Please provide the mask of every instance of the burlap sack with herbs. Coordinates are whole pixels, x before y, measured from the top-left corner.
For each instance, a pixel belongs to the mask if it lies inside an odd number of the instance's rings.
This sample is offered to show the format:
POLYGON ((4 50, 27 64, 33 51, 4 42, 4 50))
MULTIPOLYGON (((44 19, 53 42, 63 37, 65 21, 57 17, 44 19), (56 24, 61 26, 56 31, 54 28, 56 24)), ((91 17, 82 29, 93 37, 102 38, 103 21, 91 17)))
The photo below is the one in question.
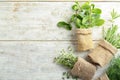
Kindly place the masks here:
POLYGON ((71 69, 71 74, 74 76, 76 76, 83 80, 91 80, 95 73, 96 69, 96 67, 90 63, 85 60, 81 58, 78 58, 78 60, 75 64, 72 70, 71 69))
POLYGON ((96 80, 109 80, 108 76, 106 75, 108 74, 104 74, 99 78, 96 80))
POLYGON ((110 43, 105 40, 101 40, 97 47, 89 54, 88 53, 88 57, 91 61, 92 62, 99 65, 103 67, 104 66, 108 63, 109 63, 109 62, 113 57, 116 52, 117 52, 117 48, 116 48, 110 44, 110 43))
POLYGON ((93 44, 92 37, 92 33, 91 29, 77 29, 76 32, 78 44, 77 48, 78 46, 78 51, 84 51, 88 50, 93 49, 93 44))

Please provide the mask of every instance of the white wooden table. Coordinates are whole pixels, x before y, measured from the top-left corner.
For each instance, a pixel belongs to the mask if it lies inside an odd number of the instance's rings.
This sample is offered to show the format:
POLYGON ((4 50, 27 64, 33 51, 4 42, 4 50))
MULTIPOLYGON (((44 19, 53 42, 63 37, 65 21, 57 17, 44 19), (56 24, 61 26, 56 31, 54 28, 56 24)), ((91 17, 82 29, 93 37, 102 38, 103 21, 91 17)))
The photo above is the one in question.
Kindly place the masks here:
MULTIPOLYGON (((61 79, 62 75, 62 72, 67 71, 62 67, 53 63, 53 58, 58 55, 58 52, 62 49, 67 49, 69 45, 70 46, 74 49, 75 53, 79 56, 85 57, 87 53, 85 52, 81 53, 77 52, 75 48, 76 46, 76 40, 74 36, 74 29, 71 31, 67 31, 63 29, 58 28, 56 25, 57 22, 61 20, 66 20, 71 16, 68 14, 72 14, 71 6, 73 2, 69 0, 65 2, 62 1, 64 0, 59 1, 55 0, 56 1, 48 0, 0 0, 0 80, 63 80, 61 79)), ((106 21, 110 18, 110 12, 111 12, 113 8, 120 13, 120 0, 96 0, 94 3, 103 10, 102 19, 103 17, 106 21)), ((97 28, 99 27, 93 29, 93 40, 96 44, 101 38, 102 40, 102 27, 106 27, 106 28, 110 26, 110 24, 108 21, 101 27, 97 28)), ((120 19, 117 20, 116 24, 120 24, 120 19)))

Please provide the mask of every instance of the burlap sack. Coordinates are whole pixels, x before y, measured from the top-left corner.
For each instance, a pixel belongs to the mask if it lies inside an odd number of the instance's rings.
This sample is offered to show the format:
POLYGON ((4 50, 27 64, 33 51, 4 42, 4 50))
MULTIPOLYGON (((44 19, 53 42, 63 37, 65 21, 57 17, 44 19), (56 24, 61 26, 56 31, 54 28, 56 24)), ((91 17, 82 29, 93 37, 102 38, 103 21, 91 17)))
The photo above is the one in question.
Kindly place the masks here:
POLYGON ((71 69, 71 74, 74 76, 76 76, 82 79, 83 80, 91 80, 95 73, 96 69, 96 67, 90 63, 85 60, 81 58, 78 58, 78 60, 75 64, 72 70, 71 69))
POLYGON ((103 75, 99 78, 96 80, 109 80, 108 76, 106 75, 108 74, 105 74, 103 75))
POLYGON ((97 64, 101 66, 103 66, 107 64, 108 62, 109 64, 109 62, 117 51, 117 49, 105 40, 101 40, 98 46, 89 54, 88 53, 88 57, 91 61, 92 62, 97 64))
POLYGON ((93 49, 93 45, 92 36, 91 32, 92 33, 91 29, 77 29, 76 32, 78 44, 77 48, 78 46, 78 51, 84 51, 88 50, 93 49))

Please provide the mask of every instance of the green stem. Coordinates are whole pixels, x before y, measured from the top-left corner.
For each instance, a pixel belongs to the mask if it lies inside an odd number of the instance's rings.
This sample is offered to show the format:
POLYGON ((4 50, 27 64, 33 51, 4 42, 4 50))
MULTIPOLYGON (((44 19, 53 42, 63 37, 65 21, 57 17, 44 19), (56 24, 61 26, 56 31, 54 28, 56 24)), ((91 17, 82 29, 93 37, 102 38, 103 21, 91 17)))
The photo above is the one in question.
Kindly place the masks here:
POLYGON ((90 23, 90 27, 92 27, 92 20, 91 15, 92 17, 92 10, 90 6, 90 16, 89 14, 90 21, 89 21, 90 23))

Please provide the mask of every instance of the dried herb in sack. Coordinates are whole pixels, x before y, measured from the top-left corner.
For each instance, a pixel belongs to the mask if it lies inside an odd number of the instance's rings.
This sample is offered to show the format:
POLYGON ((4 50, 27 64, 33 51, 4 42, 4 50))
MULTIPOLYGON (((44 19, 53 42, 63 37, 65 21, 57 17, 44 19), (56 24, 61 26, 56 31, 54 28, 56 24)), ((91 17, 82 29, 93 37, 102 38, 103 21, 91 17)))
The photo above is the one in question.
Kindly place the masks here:
POLYGON ((74 77, 78 77, 84 80, 91 80, 94 74, 95 74, 96 68, 95 66, 83 59, 79 57, 79 58, 75 56, 70 52, 69 53, 64 51, 62 51, 62 54, 61 54, 53 60, 55 61, 55 62, 68 68, 72 70, 70 71, 73 76, 74 77))

